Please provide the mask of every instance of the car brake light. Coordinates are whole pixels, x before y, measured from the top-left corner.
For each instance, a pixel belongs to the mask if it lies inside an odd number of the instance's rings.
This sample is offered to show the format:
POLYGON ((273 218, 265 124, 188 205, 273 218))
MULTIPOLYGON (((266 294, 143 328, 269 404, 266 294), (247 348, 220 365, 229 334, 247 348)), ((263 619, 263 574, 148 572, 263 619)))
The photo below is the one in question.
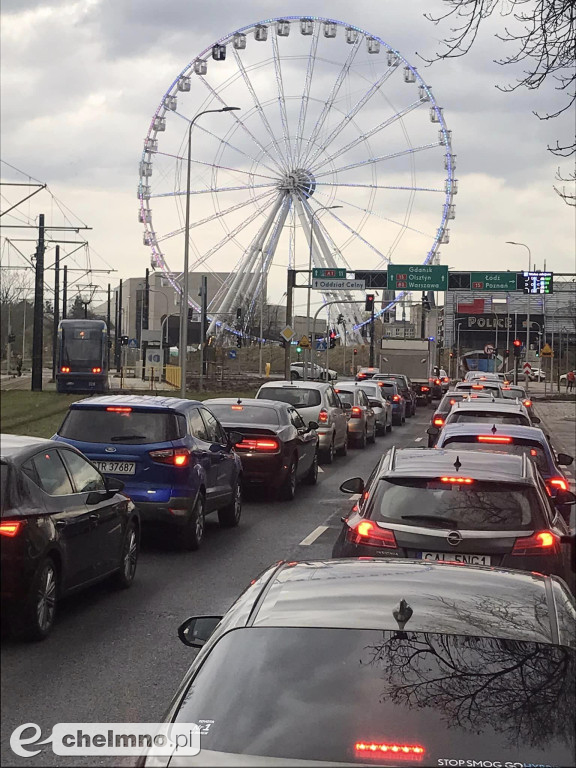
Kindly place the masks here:
POLYGON ((421 389, 422 392, 425 392, 429 391, 429 387, 425 386, 422 386, 421 389))
POLYGON ((552 477, 554 478, 549 478, 546 482, 551 486, 556 489, 565 490, 565 491, 569 490, 568 485, 565 479, 557 477, 552 477))
POLYGON ((511 437, 501 436, 489 436, 481 435, 477 437, 477 442, 492 443, 504 443, 509 444, 513 442, 513 440, 511 437))
POLYGON ((0 524, 0 535, 8 537, 13 538, 17 536, 23 526, 23 521, 5 521, 0 524))
POLYGON ((397 743, 363 742, 357 742, 354 746, 355 752, 366 757, 374 756, 375 757, 380 757, 385 754, 396 759, 401 759, 405 758, 411 761, 415 759, 422 760, 425 750, 422 746, 417 745, 397 743))
POLYGON ((319 413, 318 420, 319 424, 326 424, 328 421, 328 413, 325 409, 321 409, 319 413))
POLYGON ((101 367, 93 367, 91 372, 97 374, 102 372, 102 371, 101 367))
POLYGON ((550 531, 539 531, 530 536, 518 538, 516 540, 511 555, 544 555, 556 552, 558 543, 558 537, 550 531))
POLYGON ((362 409, 358 406, 354 406, 351 410, 351 418, 361 418, 362 413, 362 409))
POLYGON ((61 368, 61 372, 64 373, 69 373, 70 371, 70 367, 66 366, 62 366, 61 368))
POLYGON ((471 484, 474 482, 472 478, 460 477, 445 476, 440 478, 441 482, 445 483, 456 484, 471 484))
POLYGON ((231 409, 237 411, 241 411, 243 410, 243 406, 241 405, 233 405, 232 404, 231 409))
POLYGON ((279 444, 277 440, 272 439, 268 440, 264 439, 244 439, 234 447, 241 451, 272 452, 276 452, 279 448, 279 444))
POLYGON ((436 426, 442 426, 444 423, 444 419, 440 417, 434 417, 433 420, 433 425, 436 426))
POLYGON ((529 399, 527 399, 523 401, 523 405, 528 408, 532 406, 532 401, 529 399))
POLYGON ((450 405, 454 405, 456 402, 456 400, 454 399, 450 399, 450 405))
POLYGON ((399 402, 400 400, 400 396, 396 394, 394 396, 393 394, 392 401, 395 402, 399 402))
POLYGON ((476 390, 482 390, 484 389, 484 385, 471 385, 471 389, 476 390))
POLYGON ((435 379, 434 382, 434 384, 438 385, 441 384, 441 380, 439 379, 435 379))
POLYGON ((358 378, 362 378, 366 377, 366 374, 364 373, 359 373, 358 376, 358 378))
POLYGON ((132 408, 131 407, 109 406, 111 407, 106 407, 106 411, 109 412, 127 413, 132 412, 132 408))
POLYGON ((450 379, 447 377, 445 377, 442 379, 443 383, 449 383, 450 379))
POLYGON ((186 448, 177 448, 175 449, 163 449, 151 451, 148 453, 154 462, 168 464, 178 467, 183 467, 188 466, 190 459, 190 451, 186 448))
POLYGON ((397 545, 394 533, 392 530, 381 528, 373 522, 369 520, 362 520, 352 527, 349 527, 347 534, 347 540, 353 543, 388 548, 392 548, 396 549, 397 545))

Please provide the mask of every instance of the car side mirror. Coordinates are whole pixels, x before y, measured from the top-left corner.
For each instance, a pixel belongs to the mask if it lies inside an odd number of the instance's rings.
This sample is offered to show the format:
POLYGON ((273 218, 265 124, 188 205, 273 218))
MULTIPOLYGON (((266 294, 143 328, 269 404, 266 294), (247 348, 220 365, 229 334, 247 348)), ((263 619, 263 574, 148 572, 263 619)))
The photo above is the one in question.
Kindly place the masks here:
POLYGON ((209 615, 207 616, 197 616, 191 617, 182 623, 178 629, 178 636, 182 643, 190 647, 201 648, 208 640, 222 619, 222 616, 209 615))
POLYGON ((564 466, 568 466, 572 464, 574 460, 574 457, 565 453, 559 453, 557 456, 557 464, 564 466))
POLYGON ((351 494, 355 494, 362 493, 365 487, 363 479, 359 477, 355 477, 347 480, 343 482, 340 486, 340 491, 344 493, 351 494))
POLYGON ((554 502, 556 506, 563 506, 565 505, 572 506, 576 504, 576 495, 571 491, 567 490, 559 489, 554 498, 554 502))
POLYGON ((107 489, 105 490, 92 491, 88 493, 85 501, 86 505, 91 506, 98 504, 110 498, 114 495, 114 492, 107 489))
POLYGON ((125 482, 119 478, 113 477, 106 477, 105 482, 107 491, 114 493, 122 492, 125 486, 125 482))
POLYGON ((242 442, 244 438, 243 434, 237 431, 228 431, 228 436, 229 446, 233 446, 237 445, 242 442))
POLYGON ((319 428, 319 424, 318 423, 314 421, 310 421, 308 424, 308 431, 311 431, 316 430, 319 428))
POLYGON ((532 424, 539 424, 541 423, 541 419, 535 416, 531 417, 532 424))

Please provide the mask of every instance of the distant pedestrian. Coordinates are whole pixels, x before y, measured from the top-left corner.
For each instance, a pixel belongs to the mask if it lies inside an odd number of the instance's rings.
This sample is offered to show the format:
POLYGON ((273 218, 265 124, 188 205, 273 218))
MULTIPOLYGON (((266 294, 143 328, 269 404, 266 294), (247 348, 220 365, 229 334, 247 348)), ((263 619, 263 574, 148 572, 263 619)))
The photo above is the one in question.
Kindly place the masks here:
POLYGON ((574 384, 576 377, 574 370, 570 370, 567 374, 567 391, 572 392, 573 390, 574 384))
POLYGON ((22 372, 22 368, 23 362, 22 355, 19 354, 17 357, 16 364, 17 376, 21 378, 22 372))

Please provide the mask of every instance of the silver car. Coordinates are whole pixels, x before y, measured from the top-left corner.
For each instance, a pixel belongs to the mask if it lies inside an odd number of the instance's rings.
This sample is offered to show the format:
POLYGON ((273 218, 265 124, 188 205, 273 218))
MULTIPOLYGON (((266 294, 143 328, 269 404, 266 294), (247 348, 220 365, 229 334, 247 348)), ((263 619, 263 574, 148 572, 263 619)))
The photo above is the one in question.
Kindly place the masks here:
POLYGON ((367 396, 375 415, 377 434, 382 435, 392 430, 392 405, 385 396, 380 385, 369 382, 360 382, 355 385, 363 390, 367 396))
POLYGON ((299 412, 306 423, 313 421, 318 423, 317 433, 319 438, 319 445, 320 457, 323 463, 331 464, 336 454, 346 456, 348 444, 348 416, 332 385, 328 383, 305 381, 277 381, 264 383, 256 393, 256 398, 281 401, 293 405, 299 412))
POLYGON ((342 385, 335 390, 343 403, 346 404, 349 412, 348 431, 348 436, 351 444, 355 445, 360 448, 365 448, 367 442, 374 443, 376 438, 376 421, 374 411, 365 392, 350 381, 347 385, 342 385))

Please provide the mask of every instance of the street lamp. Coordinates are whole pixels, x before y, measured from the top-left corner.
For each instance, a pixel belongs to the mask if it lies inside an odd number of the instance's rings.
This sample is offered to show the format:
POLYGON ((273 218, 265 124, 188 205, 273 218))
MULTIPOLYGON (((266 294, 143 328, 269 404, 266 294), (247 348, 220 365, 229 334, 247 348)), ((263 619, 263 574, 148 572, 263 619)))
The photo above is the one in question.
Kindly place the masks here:
POLYGON ((459 374, 460 362, 460 328, 462 323, 466 321, 461 320, 457 322, 457 350, 456 369, 456 373, 459 374))
MULTIPOLYGON (((531 326, 530 317, 530 293, 527 294, 527 310, 526 325, 527 323, 526 334, 527 339, 526 348, 526 360, 530 349, 530 330, 531 326)), ((531 256, 531 251, 528 245, 514 241, 506 241, 507 244, 522 246, 528 250, 528 272, 530 272, 532 263, 531 256)), ((529 387, 528 388, 529 381, 527 376, 525 382, 526 386, 525 388, 527 392, 529 387)))
MULTIPOLYGON (((308 267, 309 275, 309 280, 307 292, 307 336, 310 344, 314 343, 310 336, 311 331, 310 326, 310 315, 311 293, 312 267, 313 245, 314 219, 321 211, 335 209, 344 207, 341 205, 333 205, 331 206, 322 206, 313 211, 311 217, 310 243, 309 252, 309 263, 308 267)), ((303 379, 306 380, 307 376, 307 365, 311 367, 311 353, 309 350, 308 355, 308 364, 303 366, 303 379)), ((311 345, 308 349, 311 350, 311 345)))
MULTIPOLYGON (((239 110, 239 107, 223 107, 219 109, 205 110, 199 113, 192 119, 188 128, 187 163, 186 197, 185 224, 184 270, 180 309, 180 359, 181 381, 180 394, 183 399, 186 395, 186 372, 188 337, 188 307, 189 285, 189 236, 190 214, 190 187, 191 165, 191 134, 192 128, 198 118, 207 113, 225 112, 239 110)), ((205 340, 201 339, 202 346, 205 340)))

